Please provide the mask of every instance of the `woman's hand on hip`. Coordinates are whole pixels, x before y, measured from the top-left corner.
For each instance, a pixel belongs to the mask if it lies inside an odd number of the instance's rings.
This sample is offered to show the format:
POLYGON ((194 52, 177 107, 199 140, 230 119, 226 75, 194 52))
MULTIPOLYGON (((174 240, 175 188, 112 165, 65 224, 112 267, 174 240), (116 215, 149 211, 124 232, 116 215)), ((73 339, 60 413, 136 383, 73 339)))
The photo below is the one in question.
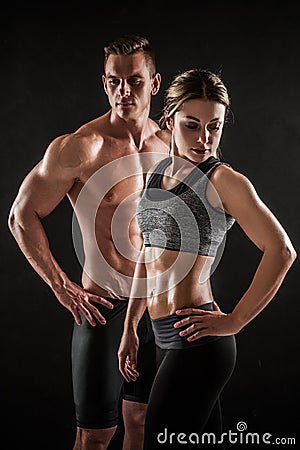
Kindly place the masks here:
POLYGON ((174 324, 175 328, 181 329, 179 332, 180 336, 186 336, 188 341, 193 341, 205 336, 223 336, 236 334, 239 330, 235 323, 231 314, 225 314, 219 310, 209 311, 200 310, 197 308, 184 308, 176 311, 179 321, 174 324), (180 321, 180 315, 186 316, 180 321))

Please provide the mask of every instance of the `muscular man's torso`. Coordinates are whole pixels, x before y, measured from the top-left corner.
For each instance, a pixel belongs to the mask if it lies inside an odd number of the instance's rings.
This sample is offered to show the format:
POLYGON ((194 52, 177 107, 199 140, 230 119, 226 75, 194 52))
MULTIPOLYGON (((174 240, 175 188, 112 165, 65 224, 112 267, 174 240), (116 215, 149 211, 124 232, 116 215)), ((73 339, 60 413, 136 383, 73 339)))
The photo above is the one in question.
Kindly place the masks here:
POLYGON ((81 231, 81 236, 78 236, 78 227, 73 227, 73 240, 76 251, 83 268, 82 277, 82 284, 85 289, 96 294, 110 296, 117 298, 128 298, 135 266, 142 243, 142 237, 136 219, 136 213, 137 203, 144 185, 145 174, 156 162, 168 153, 168 138, 150 118, 147 125, 144 138, 139 148, 128 137, 118 135, 118 130, 113 130, 106 114, 82 127, 77 133, 66 138, 78 141, 74 146, 79 162, 79 172, 76 180, 68 194, 69 199, 74 209, 75 215, 81 231), (80 250, 81 239, 84 251, 84 255, 80 250))

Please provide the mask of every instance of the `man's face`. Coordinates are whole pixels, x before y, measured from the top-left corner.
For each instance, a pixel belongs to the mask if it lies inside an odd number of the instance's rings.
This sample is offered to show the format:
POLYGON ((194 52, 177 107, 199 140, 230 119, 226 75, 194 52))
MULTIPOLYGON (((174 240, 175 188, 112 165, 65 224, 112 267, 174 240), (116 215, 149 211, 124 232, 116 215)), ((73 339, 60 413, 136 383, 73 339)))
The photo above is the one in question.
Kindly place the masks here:
POLYGON ((108 96, 109 103, 118 116, 124 119, 134 119, 139 117, 145 111, 149 112, 151 100, 151 95, 156 94, 159 88, 160 82, 160 77, 158 73, 152 79, 143 53, 138 53, 131 55, 124 56, 114 55, 109 55, 105 69, 105 74, 102 78, 105 91, 108 96))

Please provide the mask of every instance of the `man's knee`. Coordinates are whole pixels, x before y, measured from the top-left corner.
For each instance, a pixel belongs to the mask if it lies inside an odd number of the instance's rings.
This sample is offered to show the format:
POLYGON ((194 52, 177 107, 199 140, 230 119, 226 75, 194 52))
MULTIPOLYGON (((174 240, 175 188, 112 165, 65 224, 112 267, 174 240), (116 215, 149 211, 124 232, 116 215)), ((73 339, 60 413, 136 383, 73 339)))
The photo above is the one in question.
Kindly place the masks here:
POLYGON ((77 427, 77 431, 75 444, 73 450, 98 449, 106 448, 109 443, 115 432, 117 427, 115 427, 100 429, 89 429, 81 428, 77 427))
POLYGON ((123 400, 123 418, 125 426, 134 426, 132 427, 144 426, 147 407, 147 404, 125 400, 123 400))

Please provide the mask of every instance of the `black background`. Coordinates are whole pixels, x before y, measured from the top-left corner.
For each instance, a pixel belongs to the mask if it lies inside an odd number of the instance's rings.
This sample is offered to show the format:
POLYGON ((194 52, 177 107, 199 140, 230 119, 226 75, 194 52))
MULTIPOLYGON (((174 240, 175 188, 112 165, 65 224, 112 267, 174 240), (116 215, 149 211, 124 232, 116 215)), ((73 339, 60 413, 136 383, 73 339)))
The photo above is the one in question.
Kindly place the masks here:
MULTIPOLYGON (((72 449, 75 430, 70 367, 70 344, 73 318, 58 302, 48 287, 33 270, 18 248, 7 227, 8 212, 22 179, 38 161, 53 138, 75 130, 82 124, 105 112, 109 106, 101 84, 103 55, 101 48, 111 40, 125 33, 136 33, 148 37, 156 50, 158 71, 162 74, 162 90, 153 100, 152 117, 157 118, 162 107, 163 93, 174 75, 180 71, 196 66, 222 72, 222 77, 230 92, 234 119, 226 126, 222 140, 223 156, 235 169, 245 174, 254 184, 258 192, 286 229, 295 247, 299 251, 299 206, 300 98, 299 25, 297 12, 287 1, 280 8, 273 3, 257 3, 199 2, 172 3, 83 3, 70 5, 45 3, 41 6, 26 2, 26 6, 4 5, 1 12, 1 199, 1 402, 1 437, 3 450, 13 450, 21 448, 67 450, 72 449)), ((224 431, 236 431, 238 421, 246 421, 249 432, 272 433, 273 437, 295 437, 299 424, 299 316, 300 312, 298 288, 299 261, 297 259, 279 291, 269 306, 237 335, 238 357, 236 369, 223 394, 224 431)), ((213 287, 217 300, 224 311, 229 312, 247 288, 260 257, 260 253, 236 225, 229 233, 223 257, 213 276, 213 287)), ((75 282, 80 280, 80 267, 73 249, 71 233, 72 209, 65 199, 44 222, 53 252, 63 268, 75 282)), ((110 448, 121 448, 117 436, 110 448)))

